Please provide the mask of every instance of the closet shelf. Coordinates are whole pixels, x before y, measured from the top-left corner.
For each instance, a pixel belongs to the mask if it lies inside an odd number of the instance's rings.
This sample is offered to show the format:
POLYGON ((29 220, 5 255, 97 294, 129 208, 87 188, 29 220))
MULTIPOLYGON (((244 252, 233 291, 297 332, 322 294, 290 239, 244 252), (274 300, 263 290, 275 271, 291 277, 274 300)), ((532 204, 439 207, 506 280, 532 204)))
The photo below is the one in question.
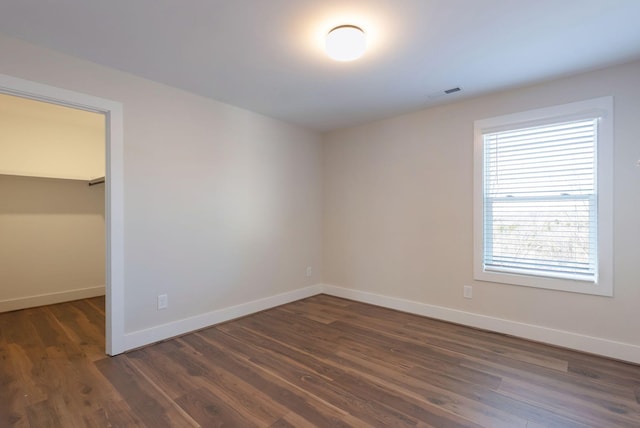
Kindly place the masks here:
POLYGON ((105 181, 105 177, 100 177, 89 181, 88 184, 90 186, 92 186, 106 182, 105 181))

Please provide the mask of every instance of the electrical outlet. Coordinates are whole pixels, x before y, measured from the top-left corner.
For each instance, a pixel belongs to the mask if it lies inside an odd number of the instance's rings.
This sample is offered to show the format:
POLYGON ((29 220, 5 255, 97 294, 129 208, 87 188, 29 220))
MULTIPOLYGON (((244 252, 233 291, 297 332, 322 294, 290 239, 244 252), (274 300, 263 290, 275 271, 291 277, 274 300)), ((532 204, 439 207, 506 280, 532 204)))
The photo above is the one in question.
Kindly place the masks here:
POLYGON ((167 294, 162 294, 157 296, 157 302, 158 310, 166 309, 168 306, 168 298, 167 294))
POLYGON ((472 297, 472 286, 468 285, 465 285, 463 288, 463 294, 464 298, 471 299, 472 297))
POLYGON ((312 276, 312 267, 310 266, 308 266, 306 270, 306 276, 307 278, 311 278, 312 276))

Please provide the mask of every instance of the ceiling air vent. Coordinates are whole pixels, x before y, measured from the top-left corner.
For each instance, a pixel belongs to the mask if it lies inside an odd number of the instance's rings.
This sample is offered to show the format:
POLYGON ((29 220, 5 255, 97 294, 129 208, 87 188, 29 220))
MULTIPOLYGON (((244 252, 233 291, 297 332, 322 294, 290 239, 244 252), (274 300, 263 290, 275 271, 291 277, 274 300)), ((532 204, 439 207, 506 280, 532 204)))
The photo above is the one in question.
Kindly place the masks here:
POLYGON ((427 95, 427 97, 432 99, 434 98, 438 98, 447 95, 453 94, 462 91, 462 88, 458 86, 459 87, 455 87, 440 91, 427 95))

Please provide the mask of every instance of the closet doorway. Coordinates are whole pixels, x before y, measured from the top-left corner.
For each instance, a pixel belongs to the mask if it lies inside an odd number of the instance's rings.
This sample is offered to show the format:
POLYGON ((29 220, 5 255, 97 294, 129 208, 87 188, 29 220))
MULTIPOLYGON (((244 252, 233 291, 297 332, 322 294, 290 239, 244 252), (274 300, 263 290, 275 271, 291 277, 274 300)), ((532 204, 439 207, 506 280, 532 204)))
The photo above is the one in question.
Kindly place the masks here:
POLYGON ((3 244, 0 250, 2 276, 0 284, 0 312, 106 294, 106 354, 113 355, 124 351, 124 311, 122 203, 122 108, 119 103, 11 77, 0 74, 0 231, 3 244))
POLYGON ((0 93, 0 238, 0 312, 22 309, 105 295, 105 200, 104 191, 105 161, 105 118, 102 114, 0 93))

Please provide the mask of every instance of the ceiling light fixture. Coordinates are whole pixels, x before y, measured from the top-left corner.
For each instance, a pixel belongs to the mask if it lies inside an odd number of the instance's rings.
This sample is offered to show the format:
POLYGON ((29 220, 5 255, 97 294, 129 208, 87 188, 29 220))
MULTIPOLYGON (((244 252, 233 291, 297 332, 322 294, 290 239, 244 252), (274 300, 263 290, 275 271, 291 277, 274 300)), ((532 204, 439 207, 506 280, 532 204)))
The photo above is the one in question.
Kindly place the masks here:
POLYGON ((342 25, 332 29, 328 34, 326 38, 326 51, 329 57, 337 61, 343 61, 343 62, 355 60, 363 55, 366 47, 366 36, 363 30, 357 26, 349 25, 342 25))

